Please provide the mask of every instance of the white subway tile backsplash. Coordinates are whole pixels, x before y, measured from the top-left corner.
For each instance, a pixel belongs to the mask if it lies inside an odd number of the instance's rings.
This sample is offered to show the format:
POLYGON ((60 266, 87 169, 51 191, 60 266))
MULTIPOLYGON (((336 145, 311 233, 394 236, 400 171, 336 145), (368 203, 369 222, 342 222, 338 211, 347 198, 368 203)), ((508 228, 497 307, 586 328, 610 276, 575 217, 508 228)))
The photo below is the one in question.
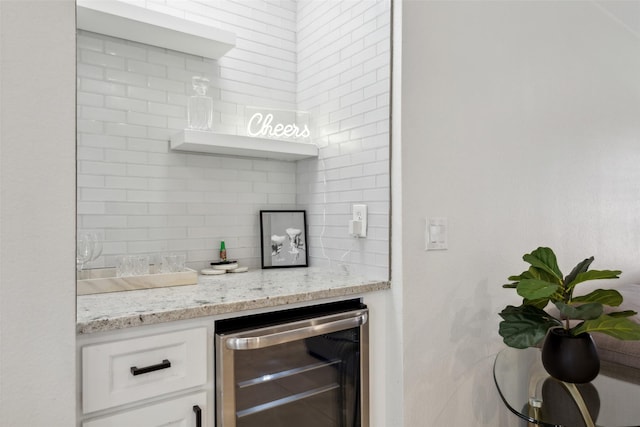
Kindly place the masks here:
POLYGON ((106 202, 78 202, 76 207, 78 215, 86 215, 93 214, 98 215, 107 213, 106 208, 106 202))
MULTIPOLYGON (((155 115, 175 117, 184 118, 186 114, 186 107, 180 106, 172 105, 165 103, 148 102, 148 112, 155 115)), ((142 109, 137 111, 143 111, 142 109)))
POLYGON ((389 188, 377 188, 375 189, 364 189, 364 198, 368 200, 377 201, 383 201, 388 200, 389 196, 389 188))
POLYGON ((145 87, 141 87, 129 86, 127 89, 127 96, 134 99, 140 99, 150 101, 161 102, 165 102, 167 99, 167 95, 165 91, 154 89, 150 89, 145 87))
POLYGON ((127 222, 127 216, 109 215, 87 215, 83 217, 83 221, 82 226, 85 228, 112 228, 125 227, 127 222))
POLYGON ((364 116, 365 122, 370 123, 388 119, 390 114, 389 108, 386 106, 380 107, 374 110, 366 112, 364 116))
MULTIPOLYGON (((351 129, 351 138, 362 139, 379 134, 384 131, 379 128, 378 123, 366 124, 364 122, 364 116, 362 115, 358 116, 359 120, 355 119, 350 122, 344 121, 340 123, 342 129, 343 125, 346 128, 351 129)), ((388 129, 388 127, 384 129, 388 129)))
POLYGON ((167 225, 171 227, 183 226, 184 227, 202 227, 205 223, 205 215, 179 215, 175 214, 167 217, 168 221, 167 225))
MULTIPOLYGON (((299 100, 301 108, 310 110, 324 137, 316 140, 322 146, 320 163, 326 171, 317 173, 327 181, 327 185, 317 182, 298 188, 298 203, 306 207, 309 213, 310 233, 312 237, 324 229, 332 239, 323 238, 323 251, 334 260, 342 256, 349 241, 346 231, 346 223, 349 218, 351 203, 361 201, 369 206, 369 213, 379 194, 375 192, 384 184, 386 222, 381 233, 371 233, 357 250, 366 253, 377 249, 375 242, 382 241, 388 254, 388 180, 378 176, 388 177, 388 153, 381 161, 379 151, 389 150, 388 128, 382 131, 377 122, 389 111, 379 107, 389 105, 383 96, 389 93, 388 73, 389 55, 380 55, 377 42, 369 33, 377 32, 381 23, 388 22, 389 14, 384 1, 339 2, 339 13, 325 2, 300 1, 298 13, 302 28, 299 32, 299 100), (328 55, 324 50, 330 48, 322 42, 330 38, 341 50, 340 62, 321 67, 311 59, 328 55), (329 93, 329 99, 321 99, 316 93, 318 88, 329 93), (331 85, 333 75, 342 79, 331 85), (378 93, 380 83, 387 89, 378 93), (384 19, 378 20, 378 15, 383 15, 384 19), (377 163, 386 163, 383 168, 377 163)), ((355 269, 368 274, 380 274, 388 266, 388 259, 380 260, 362 256, 354 251, 349 258, 355 269), (375 266, 374 262, 379 262, 382 268, 375 266)), ((312 259, 316 262, 321 262, 319 244, 310 240, 312 259)), ((310 180, 310 175, 298 172, 298 183, 310 180)))
MULTIPOLYGON (((179 81, 175 81, 163 78, 155 77, 148 77, 147 83, 147 87, 161 91, 174 92, 180 94, 185 94, 185 82, 179 81)), ((189 87, 191 87, 191 83, 189 80, 189 87)))
POLYGON ((236 193, 208 192, 203 194, 204 198, 203 202, 207 203, 216 204, 233 204, 238 203, 238 200, 241 195, 236 193))
POLYGON ((120 177, 108 176, 104 178, 104 186, 107 188, 134 189, 139 189, 143 190, 148 188, 148 178, 140 178, 120 177))
POLYGON ((104 130, 107 135, 123 136, 132 137, 147 137, 147 128, 143 126, 132 125, 127 123, 118 123, 104 122, 104 130))
POLYGON ((105 241, 145 240, 149 240, 149 234, 148 229, 144 228, 127 228, 123 227, 121 228, 110 228, 106 230, 105 237, 105 241))
POLYGON ((104 38, 100 37, 96 37, 96 35, 92 33, 87 33, 83 31, 79 31, 76 38, 76 43, 78 54, 84 50, 92 50, 98 52, 103 52, 105 43, 104 38))
POLYGON ((105 80, 113 82, 121 83, 131 85, 141 86, 145 86, 147 80, 146 76, 138 73, 134 73, 126 71, 121 70, 105 69, 105 80))
POLYGON ((187 239, 187 227, 163 227, 161 228, 148 228, 148 236, 149 240, 168 239, 187 239))
POLYGON ((138 45, 134 45, 131 43, 124 42, 119 39, 111 39, 107 38, 104 43, 104 52, 109 55, 126 58, 133 58, 139 60, 145 60, 147 55, 147 51, 145 48, 138 45))
POLYGON ((146 254, 164 252, 168 251, 170 246, 167 241, 163 240, 146 240, 144 241, 128 241, 127 246, 126 253, 131 254, 146 254))
POLYGON ((122 176, 126 173, 126 165, 118 164, 113 164, 104 162, 86 161, 79 161, 78 171, 79 173, 96 175, 107 176, 109 175, 122 176))
POLYGON ((77 174, 77 185, 83 187, 87 187, 100 188, 105 187, 105 177, 98 175, 89 175, 77 174))
POLYGON ((294 193, 289 194, 277 193, 272 193, 267 195, 267 203, 271 205, 296 205, 296 194, 294 193))
POLYGON ((181 215, 185 215, 189 213, 188 205, 183 203, 175 203, 172 202, 168 203, 155 203, 147 205, 148 207, 148 213, 154 215, 166 215, 170 216, 181 215))
POLYGON ((167 65, 154 64, 137 60, 128 59, 126 62, 126 67, 127 71, 133 72, 141 74, 148 76, 165 77, 167 76, 167 65))
POLYGON ((175 191, 184 191, 188 189, 189 181, 181 179, 161 178, 148 178, 148 189, 156 191, 164 191, 168 190, 175 191))
MULTIPOLYGON (((103 67, 79 62, 76 68, 77 76, 79 77, 83 77, 91 79, 99 80, 103 80, 105 75, 105 70, 103 67)), ((81 103, 80 105, 85 105, 81 103)))
POLYGON ((149 205, 145 203, 118 202, 117 202, 105 202, 105 213, 110 214, 133 215, 140 215, 149 213, 149 205))
POLYGON ((84 92, 100 94, 120 96, 124 96, 126 89, 124 85, 116 83, 112 83, 84 77, 80 76, 79 78, 80 82, 79 86, 79 90, 84 92))
POLYGON ((115 110, 104 108, 85 106, 80 107, 80 115, 83 119, 92 120, 96 120, 106 122, 126 122, 126 113, 122 111, 115 110))
POLYGON ((349 117, 345 117, 340 120, 340 131, 348 130, 352 130, 357 127, 357 133, 352 132, 351 138, 360 138, 367 135, 361 131, 366 128, 365 118, 363 114, 353 115, 349 117))
POLYGON ((242 194, 238 194, 236 199, 237 203, 243 204, 260 205, 265 205, 270 204, 269 199, 269 195, 260 193, 244 193, 242 194))
MULTIPOLYGON (((361 151, 352 152, 350 156, 352 165, 353 164, 363 165, 363 169, 364 168, 376 161, 376 152, 372 150, 365 151, 361 150, 361 151)), ((365 177, 370 175, 363 170, 362 173, 365 177)))
POLYGON ((150 127, 159 127, 166 128, 168 120, 166 115, 147 114, 133 111, 129 111, 126 115, 126 120, 128 123, 150 127))
POLYGON ((133 202, 141 202, 160 203, 167 202, 170 200, 167 192, 161 191, 140 191, 130 190, 126 192, 126 200, 133 202))
POLYGON ((89 201, 110 202, 112 201, 123 202, 127 200, 127 193, 125 190, 115 189, 87 188, 80 188, 78 194, 79 192, 79 200, 84 201, 89 201))
POLYGON ((113 96, 105 96, 104 101, 105 107, 124 111, 138 111, 143 112, 147 111, 147 102, 130 98, 125 97, 113 96))
POLYGON ((351 181, 351 187, 354 189, 364 189, 379 188, 376 177, 374 176, 366 176, 364 177, 353 178, 351 181))
POLYGON ((105 160, 104 159, 104 150, 99 148, 85 147, 78 147, 77 152, 77 160, 101 161, 105 160))
POLYGON ((167 216, 159 215, 139 215, 135 216, 129 216, 127 223, 128 227, 137 228, 162 227, 167 225, 168 221, 167 216))
POLYGON ((202 178, 204 175, 205 170, 201 168, 194 168, 188 166, 188 158, 187 161, 187 166, 179 166, 171 167, 167 168, 167 176, 173 178, 193 179, 202 178))
POLYGON ((147 59, 149 63, 154 64, 169 66, 173 67, 184 68, 186 63, 185 58, 186 55, 182 54, 172 51, 166 51, 166 52, 162 49, 157 49, 150 46, 147 51, 147 59))
POLYGON ((89 50, 80 50, 80 59, 83 64, 95 65, 107 68, 112 68, 124 70, 125 66, 125 62, 124 58, 89 50))
POLYGON ((100 107, 105 106, 105 99, 104 95, 81 92, 77 92, 78 105, 100 107))
POLYGON ((186 118, 184 119, 179 119, 168 117, 167 120, 167 128, 147 127, 147 137, 149 138, 161 140, 168 142, 171 136, 175 135, 175 133, 185 128, 186 128, 187 122, 186 118))
POLYGON ((369 239, 358 241, 348 258, 351 270, 385 278, 388 258, 389 41, 382 38, 389 29, 389 13, 387 0, 356 0, 344 2, 306 0, 201 2, 189 0, 174 2, 139 0, 141 6, 235 32, 238 45, 224 57, 216 61, 81 31, 78 35, 78 219, 79 227, 105 229, 105 263, 112 262, 121 253, 148 253, 185 250, 192 265, 204 265, 216 258, 219 241, 225 239, 229 253, 251 267, 260 266, 258 210, 263 209, 307 209, 309 230, 308 242, 312 264, 322 262, 325 253, 336 263, 353 244, 346 231, 353 201, 369 204, 369 239), (187 108, 193 75, 202 75, 210 79, 209 95, 214 99, 214 131, 244 134, 245 106, 306 110, 312 114, 313 142, 321 147, 319 159, 290 162, 171 152, 168 138, 187 126, 187 108))
POLYGON ((372 97, 362 100, 361 102, 357 102, 351 106, 353 114, 357 114, 364 113, 374 110, 379 107, 377 97, 372 97))

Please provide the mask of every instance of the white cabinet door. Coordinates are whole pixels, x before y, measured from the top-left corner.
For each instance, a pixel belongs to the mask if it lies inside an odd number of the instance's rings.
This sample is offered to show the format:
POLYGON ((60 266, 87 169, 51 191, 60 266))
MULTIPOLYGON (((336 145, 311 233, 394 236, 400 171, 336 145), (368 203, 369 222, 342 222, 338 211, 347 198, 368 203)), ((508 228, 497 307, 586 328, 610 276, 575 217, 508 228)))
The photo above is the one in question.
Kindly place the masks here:
POLYGON ((206 391, 172 399, 148 406, 98 418, 91 419, 83 422, 82 427, 200 427, 206 427, 212 425, 209 421, 212 417, 206 406, 206 391))
POLYGON ((135 402, 140 400, 186 389, 204 384, 207 377, 207 335, 206 328, 195 328, 180 331, 86 346, 82 348, 82 392, 83 412, 87 413, 135 402))

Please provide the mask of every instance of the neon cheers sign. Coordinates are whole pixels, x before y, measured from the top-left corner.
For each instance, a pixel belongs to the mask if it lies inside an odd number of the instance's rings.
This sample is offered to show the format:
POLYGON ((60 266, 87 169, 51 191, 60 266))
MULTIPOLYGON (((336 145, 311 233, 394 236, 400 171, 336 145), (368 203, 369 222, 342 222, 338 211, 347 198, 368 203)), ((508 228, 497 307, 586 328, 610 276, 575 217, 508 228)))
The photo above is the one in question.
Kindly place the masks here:
POLYGON ((284 123, 274 120, 274 115, 271 113, 264 114, 259 112, 254 114, 253 114, 247 123, 247 135, 253 137, 286 138, 291 138, 295 139, 300 138, 308 138, 310 135, 310 131, 307 124, 299 125, 293 121, 289 123, 284 123))

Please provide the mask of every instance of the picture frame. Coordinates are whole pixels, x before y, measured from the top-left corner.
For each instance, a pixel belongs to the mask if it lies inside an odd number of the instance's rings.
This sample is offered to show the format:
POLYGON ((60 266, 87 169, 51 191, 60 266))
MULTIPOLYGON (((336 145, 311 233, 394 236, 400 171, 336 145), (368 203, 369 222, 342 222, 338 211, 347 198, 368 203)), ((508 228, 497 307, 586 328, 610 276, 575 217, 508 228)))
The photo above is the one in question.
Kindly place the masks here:
POLYGON ((306 222, 306 211, 302 210, 260 210, 261 261, 262 269, 275 268, 308 267, 308 260, 307 229, 306 222))

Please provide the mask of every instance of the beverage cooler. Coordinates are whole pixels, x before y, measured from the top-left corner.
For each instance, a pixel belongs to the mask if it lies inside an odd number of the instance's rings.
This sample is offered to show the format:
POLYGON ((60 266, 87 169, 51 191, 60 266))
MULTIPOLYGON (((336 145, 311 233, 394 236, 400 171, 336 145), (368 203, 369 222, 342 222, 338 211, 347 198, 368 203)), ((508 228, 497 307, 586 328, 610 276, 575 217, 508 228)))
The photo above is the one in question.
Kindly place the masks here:
POLYGON ((223 320, 216 322, 215 348, 216 358, 216 427, 368 427, 368 308, 359 300, 344 301, 223 320))

